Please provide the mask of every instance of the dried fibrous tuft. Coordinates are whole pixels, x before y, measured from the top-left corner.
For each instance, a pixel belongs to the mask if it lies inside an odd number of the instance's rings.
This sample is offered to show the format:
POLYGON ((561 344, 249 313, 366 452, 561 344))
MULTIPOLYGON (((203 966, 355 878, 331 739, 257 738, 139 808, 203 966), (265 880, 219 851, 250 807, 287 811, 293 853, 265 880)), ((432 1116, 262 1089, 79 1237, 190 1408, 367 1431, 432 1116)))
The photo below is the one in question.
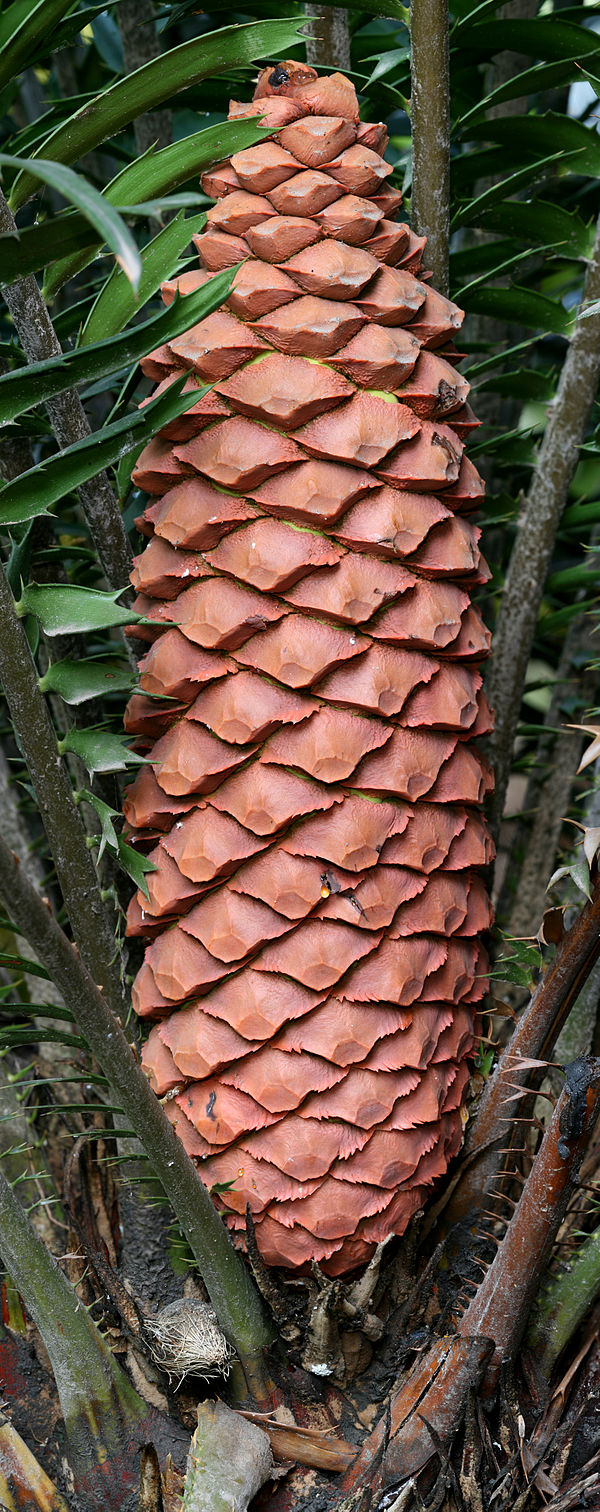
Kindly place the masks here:
POLYGON ((219 1376, 228 1376, 235 1353, 222 1331, 211 1306, 195 1298, 182 1298, 168 1304, 153 1317, 146 1319, 144 1327, 151 1355, 157 1365, 171 1377, 182 1380, 188 1375, 199 1376, 207 1380, 219 1376))

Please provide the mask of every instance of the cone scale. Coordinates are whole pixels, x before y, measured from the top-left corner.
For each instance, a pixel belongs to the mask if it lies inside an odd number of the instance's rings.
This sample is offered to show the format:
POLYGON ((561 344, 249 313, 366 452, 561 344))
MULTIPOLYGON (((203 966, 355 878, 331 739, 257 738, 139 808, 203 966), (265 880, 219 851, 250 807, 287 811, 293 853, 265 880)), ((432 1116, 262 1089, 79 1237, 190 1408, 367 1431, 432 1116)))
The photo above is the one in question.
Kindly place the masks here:
POLYGON ((482 499, 482 482, 463 448, 474 422, 452 342, 463 315, 420 274, 424 243, 399 220, 400 196, 388 183, 384 126, 360 122, 353 86, 339 74, 325 79, 297 63, 264 69, 252 105, 232 104, 232 117, 262 113, 275 135, 205 174, 204 189, 215 201, 197 245, 200 267, 163 286, 166 302, 243 260, 225 306, 141 364, 148 375, 167 385, 181 370, 212 390, 146 447, 133 477, 153 497, 139 525, 149 540, 132 574, 149 644, 125 723, 149 762, 125 798, 127 826, 157 867, 129 907, 128 931, 149 941, 134 987, 134 1008, 152 1023, 143 1065, 172 1122, 239 1243, 243 1244, 247 1203, 265 1262, 293 1269, 316 1260, 334 1276, 363 1265, 386 1235, 401 1234, 462 1142, 462 1110, 486 965, 480 938, 491 917, 478 869, 492 857, 481 805, 492 779, 475 741, 491 729, 478 663, 488 654, 490 638, 469 595, 487 576, 470 515, 482 499))

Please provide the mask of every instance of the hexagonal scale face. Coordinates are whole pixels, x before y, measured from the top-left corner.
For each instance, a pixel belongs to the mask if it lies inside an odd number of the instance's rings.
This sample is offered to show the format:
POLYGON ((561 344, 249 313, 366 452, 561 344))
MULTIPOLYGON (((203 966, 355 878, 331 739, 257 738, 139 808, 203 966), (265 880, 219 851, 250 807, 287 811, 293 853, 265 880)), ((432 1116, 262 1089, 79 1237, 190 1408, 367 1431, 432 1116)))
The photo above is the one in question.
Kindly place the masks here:
POLYGON ((403 203, 401 191, 389 184, 379 186, 376 193, 371 194, 372 200, 389 220, 393 222, 394 217, 403 203))
MULTIPOLYGON (((453 1023, 454 1011, 452 1006, 444 1004, 421 1005, 414 1013, 409 1025, 374 1047, 368 1058, 367 1067, 374 1070, 395 1070, 404 1065, 425 1071, 433 1057, 446 1061, 449 1056, 437 1053, 447 1027, 453 1023)), ((472 1031, 472 1016, 465 1010, 465 1016, 472 1031)))
POLYGON ((331 793, 324 787, 286 771, 253 763, 230 781, 222 783, 213 797, 213 806, 228 813, 258 836, 271 836, 294 819, 308 813, 332 808, 341 795, 331 793))
POLYGON ((327 782, 343 781, 353 773, 366 752, 374 753, 394 739, 391 730, 381 722, 348 714, 344 711, 323 707, 310 716, 309 720, 295 729, 282 731, 272 737, 267 742, 259 759, 261 763, 297 767, 312 777, 327 782))
POLYGON ((244 893, 267 903, 279 913, 292 920, 302 919, 321 902, 322 898, 334 892, 336 896, 357 884, 351 873, 346 873, 315 860, 293 856, 276 846, 266 854, 243 866, 230 881, 232 891, 244 893))
POLYGON ((222 541, 215 551, 207 553, 207 559, 216 570, 225 572, 259 590, 276 593, 289 587, 316 568, 336 565, 343 551, 325 538, 307 530, 301 530, 275 519, 256 519, 250 526, 237 530, 234 535, 222 541))
POLYGON ((277 1212, 282 1223, 300 1223, 318 1238, 331 1239, 339 1238, 346 1234, 350 1226, 353 1231, 360 1218, 380 1212, 390 1201, 390 1193, 378 1187, 355 1185, 326 1176, 319 1189, 319 1195, 298 1200, 277 1203, 277 1212))
POLYGON ((285 127, 279 134, 279 143, 285 148, 300 162, 306 167, 316 169, 329 162, 354 142, 356 135, 356 127, 353 122, 344 120, 340 117, 308 116, 285 127))
POLYGON ((181 1078, 199 1080, 211 1075, 230 1061, 258 1047, 259 1041, 248 1041, 224 1023, 206 1014, 199 1003, 175 1013, 159 1030, 160 1040, 169 1048, 181 1078))
POLYGON ((350 1069, 341 1083, 330 1091, 317 1094, 307 1099, 302 1108, 301 1115, 310 1118, 339 1118, 357 1124, 359 1128, 370 1130, 390 1113, 397 1100, 419 1085, 418 1073, 407 1070, 396 1075, 370 1072, 359 1069, 350 1069))
POLYGON ((274 216, 251 229, 247 235, 247 246, 256 257, 264 260, 268 263, 282 263, 294 253, 319 241, 323 233, 317 222, 309 218, 291 215, 287 216, 274 216))
POLYGON ((228 963, 241 961, 267 941, 274 939, 291 928, 289 921, 278 915, 266 905, 255 900, 232 892, 226 886, 217 894, 212 892, 192 909, 183 922, 182 927, 205 947, 217 959, 228 963))
POLYGON ((191 1085, 177 1099, 178 1104, 194 1127, 210 1145, 219 1146, 229 1143, 247 1130, 264 1128, 274 1121, 273 1116, 250 1096, 233 1088, 214 1078, 208 1078, 200 1082, 191 1085))
MULTIPOLYGON (((367 319, 376 321, 385 326, 402 326, 420 311, 425 304, 427 289, 415 279, 413 275, 401 269, 384 266, 370 286, 356 301, 359 307, 367 319)), ((409 333, 420 339, 419 331, 415 329, 409 333)))
MULTIPOLYGON (((319 857, 356 873, 376 865, 385 844, 393 835, 403 835, 412 819, 412 810, 404 806, 385 803, 374 804, 358 796, 347 796, 326 819, 318 815, 299 824, 284 841, 284 848, 292 854, 319 857)), ((405 865, 415 864, 408 860, 405 865)))
POLYGON ((355 334, 365 322, 366 317, 355 304, 329 300, 307 295, 263 318, 256 325, 256 331, 274 347, 289 354, 320 358, 333 354, 355 334))
POLYGON ((378 481, 365 471, 333 463, 312 459, 288 471, 283 478, 274 478, 253 493, 254 502, 269 512, 319 526, 325 527, 335 522, 355 499, 378 485, 378 481))
POLYGON ((334 1086, 344 1076, 344 1070, 329 1064, 320 1057, 305 1055, 299 1057, 285 1053, 270 1046, 265 1046, 224 1074, 223 1082, 251 1095, 271 1113, 287 1112, 296 1109, 307 1093, 334 1086))
POLYGON ((203 193, 214 200, 222 198, 236 190, 243 187, 230 161, 218 164, 201 175, 201 185, 203 193))
POLYGON ((386 1005, 367 1005, 346 1002, 343 998, 332 997, 305 1017, 289 1025, 277 1038, 277 1046, 283 1049, 318 1053, 342 1067, 363 1061, 373 1046, 384 1036, 391 1035, 410 1021, 407 1013, 386 1005))
POLYGON ((387 602, 409 592, 415 585, 415 577, 403 566, 349 553, 338 565, 324 572, 314 573, 286 592, 286 600, 296 608, 308 609, 320 615, 352 624, 365 624, 387 602))
POLYGON ((337 1160, 332 1169, 332 1174, 348 1181, 374 1183, 382 1186, 396 1188, 401 1181, 406 1180, 413 1174, 423 1153, 429 1150, 438 1137, 437 1125, 431 1127, 423 1126, 407 1131, 391 1131, 375 1130, 367 1146, 351 1160, 337 1160))
POLYGON ((176 798, 166 794, 157 782, 152 768, 148 766, 141 769, 127 790, 124 798, 123 809, 127 824, 133 829, 144 829, 168 831, 178 814, 188 812, 193 802, 188 798, 176 798))
POLYGON ((428 287, 426 291, 426 298, 418 313, 417 318, 413 323, 415 335, 422 341, 425 346, 434 348, 445 344, 461 326, 464 319, 464 312, 438 292, 428 287))
POLYGON ((150 1032, 149 1036, 142 1048, 141 1057, 142 1067, 156 1095, 161 1097, 166 1093, 181 1087, 181 1074, 178 1070, 167 1046, 162 1043, 158 1036, 158 1030, 156 1026, 150 1032))
POLYGON ((438 651, 447 649, 460 633, 462 617, 468 610, 468 595, 455 584, 446 582, 432 582, 420 581, 404 597, 385 609, 369 627, 370 635, 393 644, 411 645, 438 651))
POLYGON ((209 209, 207 213, 207 222, 209 226, 234 236, 241 236, 254 226, 269 218, 272 213, 271 202, 265 197, 240 190, 232 193, 209 209))
POLYGON ((334 531, 336 538, 355 550, 364 551, 391 558, 409 556, 418 549, 432 528, 441 521, 449 518, 448 511, 439 500, 389 487, 381 487, 354 504, 334 531))
POLYGON ((268 1157, 279 1169, 301 1181, 322 1176, 326 1173, 339 1152, 349 1155, 364 1146, 370 1136, 367 1132, 347 1124, 322 1121, 301 1117, 293 1113, 289 1113, 274 1126, 272 1137, 266 1139, 260 1131, 244 1137, 241 1147, 260 1159, 268 1157))
POLYGON ((440 418, 458 409, 465 403, 471 387, 458 371, 434 353, 424 350, 420 355, 411 376, 402 385, 398 397, 422 419, 440 418))
POLYGON ((220 387, 220 391, 228 400, 234 409, 252 417, 268 420, 274 425, 293 430, 352 396, 354 390, 348 380, 321 364, 275 352, 242 368, 220 387))
POLYGON ((183 702, 191 702, 201 687, 225 675, 234 665, 227 657, 218 658, 195 647, 176 629, 171 629, 159 637, 139 664, 140 686, 150 695, 176 698, 183 702))
POLYGON ((449 852, 454 840, 463 833, 468 822, 466 809, 457 807, 439 809, 429 803, 417 803, 403 831, 387 837, 381 851, 382 864, 392 864, 410 867, 427 874, 447 863, 449 852))
POLYGON ((291 615, 281 625, 254 637, 250 643, 238 653, 238 661, 244 665, 254 667, 292 688, 308 688, 328 671, 343 662, 354 658, 367 648, 368 642, 362 637, 348 633, 317 621, 309 621, 306 616, 291 615))
POLYGON ((142 554, 134 559, 131 581, 137 591, 164 600, 173 600, 186 585, 187 578, 192 581, 211 575, 201 557, 193 554, 176 551, 167 541, 155 536, 148 544, 142 554))
POLYGON ((196 806, 186 819, 177 821, 164 843, 164 850, 173 857, 182 873, 196 883, 209 883, 218 877, 226 877, 238 866, 262 848, 263 843, 228 814, 223 813, 209 805, 196 806))
POLYGON ((324 234, 340 240, 350 245, 363 245, 375 232, 378 225, 383 218, 381 211, 369 200, 353 194, 344 194, 342 198, 318 213, 317 220, 324 234))
POLYGON ((361 763, 355 774, 355 785, 375 795, 399 795, 410 801, 416 801, 430 793, 443 766, 455 753, 456 735, 430 734, 422 730, 407 730, 395 728, 382 751, 372 751, 361 763))
POLYGON ((319 917, 337 919, 364 929, 380 930, 388 927, 405 901, 421 894, 426 884, 424 878, 418 874, 399 867, 379 865, 371 870, 363 879, 358 880, 351 894, 332 894, 318 909, 319 917))
POLYGON ((296 215, 300 217, 311 217, 339 198, 343 192, 343 188, 330 176, 317 170, 305 169, 270 192, 269 199, 274 210, 282 216, 296 215))
POLYGON ((166 852, 161 844, 149 853, 148 859, 152 862, 156 869, 146 874, 147 896, 139 891, 137 895, 140 905, 151 918, 171 918, 186 912, 199 895, 199 887, 183 876, 175 862, 166 852))
POLYGON ((276 132, 303 114, 303 108, 294 101, 275 97, 266 97, 249 102, 241 102, 230 100, 228 120, 250 118, 258 115, 263 117, 265 126, 276 132))
POLYGON ((302 453, 292 440, 242 417, 235 416, 230 419, 218 422, 177 452, 181 460, 203 473, 219 485, 228 488, 251 489, 257 487, 268 477, 302 458, 302 453))
POLYGON ((186 547, 204 551, 217 544, 225 534, 234 529, 240 522, 256 519, 256 513, 244 500, 217 490, 208 480, 198 477, 189 477, 168 491, 153 510, 153 521, 156 534, 170 542, 175 547, 186 547))
POLYGON ((198 942, 182 931, 178 924, 168 929, 154 941, 147 952, 146 959, 160 993, 168 1000, 176 1002, 183 1001, 193 993, 206 989, 224 976, 226 968, 218 961, 198 942))
POLYGON ((308 1196, 316 1189, 316 1181, 301 1183, 283 1174, 270 1162, 256 1160, 245 1151, 243 1155, 230 1149, 203 1162, 202 1172, 203 1180, 208 1184, 233 1182, 228 1192, 228 1207, 244 1215, 248 1204, 253 1214, 260 1213, 273 1201, 308 1196))
POLYGON ((266 141, 236 153, 231 160, 231 166, 241 187, 253 194, 264 195, 299 171, 301 166, 290 152, 276 142, 266 141))
POLYGON ((397 389, 407 380, 412 372, 419 355, 420 347, 415 338, 407 330, 370 324, 365 326, 343 347, 332 358, 333 365, 340 368, 351 380, 366 388, 397 389))
POLYGON ((226 775, 234 771, 243 763, 254 748, 238 748, 226 744, 201 726, 181 721, 171 728, 153 747, 152 761, 159 786, 169 795, 184 796, 194 793, 207 793, 213 791, 226 775))
POLYGON ((201 238, 192 238, 198 247, 202 264, 213 273, 236 265, 249 255, 249 242, 243 237, 229 234, 216 228, 208 228, 201 238))
POLYGON ((364 243, 365 250, 369 251, 381 263, 394 266, 403 260, 403 256, 408 250, 410 239, 410 231, 408 225, 404 223, 398 223, 384 218, 378 225, 375 234, 364 243))
MULTIPOLYGON (((157 434, 162 439, 174 441, 184 441, 198 434, 213 420, 224 416, 230 412, 219 396, 212 392, 202 394, 201 381, 194 375, 189 375, 183 386, 182 394, 198 393, 202 396, 183 414, 161 427, 157 434)), ((181 378, 181 372, 177 371, 166 376, 158 386, 153 395, 142 401, 139 407, 143 409, 152 400, 156 399, 169 391, 176 379, 181 378)), ((211 276, 206 274, 207 280, 211 276)))
POLYGON ((183 364, 190 367, 208 382, 227 377, 244 362, 264 348, 264 344, 253 330, 248 329, 231 315, 221 309, 206 317, 190 330, 170 343, 170 349, 183 364))
POLYGON ((251 260, 243 264, 235 276, 233 287, 227 301, 230 309, 242 319, 252 320, 270 312, 296 298, 300 292, 299 288, 287 274, 266 262, 251 260))
POLYGON ((365 122, 359 121, 357 129, 357 141, 365 146, 380 154, 384 153, 389 141, 389 135, 384 122, 365 122))
POLYGON ((309 293, 331 299, 353 299, 378 272, 379 266, 375 258, 365 251, 328 239, 314 247, 300 252, 286 262, 285 270, 303 290, 309 293))
POLYGON ((257 971, 281 972, 315 991, 326 991, 336 984, 353 964, 374 950, 381 936, 341 924, 308 920, 280 939, 264 947, 252 963, 257 971))
POLYGON ((392 165, 386 163, 380 155, 365 145, 357 143, 347 149, 333 161, 327 164, 327 173, 342 186, 346 193, 362 196, 375 194, 385 179, 393 170, 392 165))
POLYGON ((210 992, 202 1001, 203 1010, 229 1024, 247 1039, 268 1039, 285 1023, 304 1016, 319 1002, 322 994, 312 992, 296 982, 283 981, 279 976, 258 972, 248 965, 210 992))
POLYGON ((449 508, 461 512, 468 512, 475 508, 484 501, 485 487, 483 480, 471 460, 463 454, 461 461, 458 479, 447 492, 446 499, 449 508))
POLYGON ((415 552, 412 560, 419 571, 425 576, 459 576, 463 584, 468 580, 486 581, 488 570, 482 560, 478 545, 481 532, 466 519, 451 517, 434 529, 429 537, 415 552))
POLYGON ((311 698, 299 698, 249 671, 239 671, 199 694, 185 718, 205 725, 221 738, 235 744, 242 744, 256 740, 262 740, 284 725, 294 725, 306 719, 318 706, 311 698))
POLYGON ((380 477, 397 487, 434 492, 457 483, 463 448, 463 444, 449 426, 436 422, 422 421, 419 433, 395 452, 387 456, 377 468, 380 477))
POLYGON ((156 436, 142 451, 132 472, 132 482, 138 487, 151 494, 162 494, 185 475, 186 470, 183 464, 174 455, 172 444, 156 436))
POLYGON ((210 280, 209 273, 200 268, 194 269, 170 279, 165 280, 160 287, 161 296, 164 304, 168 306, 172 304, 176 294, 186 295, 207 284, 210 280))
MULTIPOLYGON (((402 1006, 409 1006, 421 998, 427 978, 435 974, 448 958, 449 945, 432 936, 415 936, 408 941, 384 939, 376 951, 370 953, 366 960, 354 967, 344 984, 344 995, 351 1000, 374 1002, 394 1002, 402 1006)), ((340 1116, 347 1117, 347 1113, 340 1111, 340 1116)))
POLYGON ((166 704, 140 694, 133 694, 128 701, 123 714, 123 725, 127 734, 152 739, 164 734, 172 722, 174 714, 180 713, 180 708, 172 703, 166 704))
POLYGON ((285 607, 263 595, 255 594, 225 579, 212 577, 181 593, 171 606, 171 617, 187 638, 200 646, 226 650, 235 649, 258 630, 279 619, 285 614, 285 607))
POLYGON ((315 70, 304 64, 286 61, 284 65, 276 65, 275 71, 270 63, 260 72, 254 96, 255 101, 274 95, 290 96, 303 114, 343 116, 359 124, 359 110, 355 88, 351 82, 340 73, 322 78, 318 76, 315 70))
POLYGON ((402 712, 402 724, 408 727, 424 726, 432 729, 465 731, 471 728, 478 714, 478 694, 481 687, 481 675, 470 668, 447 663, 439 669, 429 686, 415 692, 408 700, 402 712))
POLYGON ((351 709, 358 709, 365 714, 381 714, 388 718, 402 716, 402 724, 419 724, 427 721, 405 719, 405 704, 413 705, 414 690, 424 683, 429 684, 437 672, 438 662, 414 652, 400 652, 389 646, 373 646, 355 667, 341 667, 317 684, 317 694, 330 702, 351 709))
MULTIPOLYGON (((406 406, 370 393, 358 392, 332 414, 311 421, 298 431, 298 442, 316 457, 351 462, 368 468, 376 467, 393 448, 415 436, 420 428, 420 423, 406 406)), ((202 438, 198 438, 195 444, 201 444, 202 438)))

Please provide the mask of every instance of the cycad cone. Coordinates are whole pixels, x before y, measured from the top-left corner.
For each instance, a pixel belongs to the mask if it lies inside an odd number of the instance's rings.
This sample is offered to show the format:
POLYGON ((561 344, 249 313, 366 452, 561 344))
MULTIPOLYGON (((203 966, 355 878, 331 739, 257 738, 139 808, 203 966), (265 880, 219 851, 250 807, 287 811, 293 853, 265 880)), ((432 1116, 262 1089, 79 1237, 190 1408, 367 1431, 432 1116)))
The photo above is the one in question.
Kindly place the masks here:
POLYGON ((297 63, 265 68, 252 105, 232 105, 232 116, 264 114, 275 135, 205 175, 204 187, 216 201, 197 244, 201 267, 164 286, 166 302, 243 259, 228 304, 143 363, 145 372, 167 384, 182 367, 213 390, 151 443, 139 460, 135 481, 155 496, 140 526, 150 538, 132 573, 142 611, 158 624, 141 667, 142 694, 131 699, 126 724, 150 759, 128 793, 126 818, 157 867, 130 907, 129 929, 150 939, 133 994, 137 1012, 154 1020, 143 1057, 148 1074, 183 1142, 241 1243, 248 1203, 265 1261, 293 1269, 314 1259, 335 1275, 368 1261, 378 1240, 402 1232, 461 1143, 461 1111, 486 963, 478 938, 489 922, 489 902, 476 868, 490 859, 491 843, 479 808, 491 777, 472 740, 491 729, 477 664, 488 652, 488 634, 468 594, 486 579, 469 513, 482 499, 482 481, 462 450, 473 421, 451 343, 462 313, 418 278, 423 242, 396 219, 401 195, 387 184, 386 128, 360 122, 353 86, 339 74, 325 79, 297 63))

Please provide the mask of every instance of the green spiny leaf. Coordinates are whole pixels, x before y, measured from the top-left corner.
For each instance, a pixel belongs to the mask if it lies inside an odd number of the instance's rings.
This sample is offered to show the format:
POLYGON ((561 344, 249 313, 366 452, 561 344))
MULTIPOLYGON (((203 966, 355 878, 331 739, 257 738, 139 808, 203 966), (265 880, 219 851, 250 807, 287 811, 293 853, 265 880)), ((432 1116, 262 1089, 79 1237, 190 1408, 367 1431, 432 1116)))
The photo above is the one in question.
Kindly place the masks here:
POLYGON ((132 287, 137 289, 141 276, 142 265, 136 242, 119 214, 87 180, 62 163, 35 158, 31 159, 0 153, 0 167, 16 167, 47 184, 76 206, 91 223, 114 253, 132 287))
POLYGON ((183 395, 181 391, 186 375, 182 375, 171 386, 167 393, 152 401, 135 414, 126 416, 23 473, 0 490, 0 528, 19 523, 45 513, 62 498, 77 488, 80 484, 132 451, 139 453, 144 444, 164 425, 198 401, 199 391, 183 395))
POLYGON ((79 348, 84 348, 109 337, 123 329, 138 308, 153 296, 165 278, 171 274, 181 254, 189 244, 193 236, 201 231, 206 222, 205 213, 186 220, 181 212, 147 244, 141 255, 142 273, 136 298, 121 269, 115 268, 97 297, 80 337, 79 348))
POLYGON ((146 873, 158 870, 156 865, 141 853, 129 845, 119 835, 118 840, 118 858, 122 868, 133 881, 138 889, 148 898, 149 894, 146 873))
POLYGON ((16 0, 0 18, 0 90, 4 88, 23 68, 30 65, 33 53, 42 40, 50 38, 57 24, 71 7, 73 0, 16 0))
POLYGON ((15 606, 20 617, 31 613, 38 621, 47 636, 71 634, 137 622, 138 616, 116 602, 123 590, 107 592, 65 583, 51 584, 40 584, 32 582, 22 588, 21 595, 15 606))
POLYGON ((57 692, 64 701, 70 705, 78 705, 92 698, 97 698, 109 692, 130 689, 133 683, 133 675, 128 665, 115 659, 103 660, 84 659, 77 661, 66 659, 50 665, 47 671, 39 681, 40 690, 45 693, 50 691, 57 692))
MULTIPOLYGON (((184 43, 141 67, 124 79, 120 79, 79 110, 47 137, 35 157, 36 161, 50 159, 57 163, 72 163, 113 135, 147 110, 154 110, 173 95, 198 83, 208 76, 254 62, 258 58, 275 55, 296 45, 301 38, 304 16, 274 21, 261 21, 228 27, 184 43)), ((11 207, 17 210, 34 192, 35 182, 31 169, 26 169, 18 177, 11 194, 11 207)))
POLYGON ((78 384, 95 380, 134 365, 144 355, 190 328, 219 306, 227 296, 239 265, 215 274, 208 284, 185 296, 177 296, 168 309, 119 336, 113 336, 90 347, 69 352, 0 376, 0 423, 6 424, 28 409, 78 384))
POLYGON ((463 294, 465 306, 471 312, 486 314, 500 320, 512 321, 534 328, 540 333, 551 332, 567 336, 571 332, 574 316, 560 304, 533 290, 514 285, 509 288, 479 288, 463 294))
MULTIPOLYGON (((120 172, 104 190, 104 197, 114 206, 139 205, 176 188, 215 163, 269 137, 273 133, 261 125, 258 117, 220 123, 193 134, 157 152, 150 150, 120 172)), ((65 282, 89 263, 93 255, 91 251, 83 251, 61 259, 46 276, 43 295, 49 300, 65 282)))
POLYGON ((129 749, 125 737, 117 735, 109 730, 96 728, 83 729, 73 726, 58 743, 60 753, 72 752, 78 756, 90 774, 123 771, 131 766, 145 764, 145 759, 129 749))

